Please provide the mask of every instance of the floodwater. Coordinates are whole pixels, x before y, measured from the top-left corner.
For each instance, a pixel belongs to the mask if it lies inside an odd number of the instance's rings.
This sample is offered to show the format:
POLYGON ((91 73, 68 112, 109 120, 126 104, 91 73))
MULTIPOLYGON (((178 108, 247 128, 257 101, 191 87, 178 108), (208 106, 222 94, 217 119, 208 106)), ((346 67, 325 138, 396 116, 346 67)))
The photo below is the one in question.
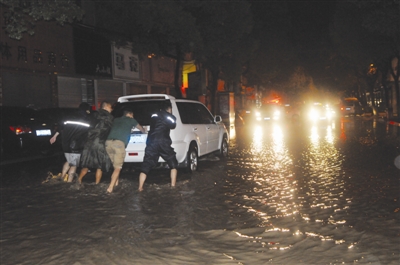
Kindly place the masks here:
POLYGON ((375 120, 365 121, 358 117, 323 125, 287 125, 250 126, 232 132, 231 155, 224 161, 212 156, 201 161, 199 171, 190 175, 179 171, 177 187, 172 190, 168 184, 168 171, 164 169, 153 170, 142 193, 137 192, 138 168, 125 168, 115 193, 108 195, 105 191, 111 178, 109 173, 104 174, 102 182, 95 186, 93 172, 85 177, 83 186, 52 180, 43 184, 47 171, 59 172, 63 160, 57 159, 8 166, 1 168, 1 264, 119 264, 352 264, 400 264, 400 170, 395 167, 393 161, 399 153, 399 135, 397 128, 375 120))

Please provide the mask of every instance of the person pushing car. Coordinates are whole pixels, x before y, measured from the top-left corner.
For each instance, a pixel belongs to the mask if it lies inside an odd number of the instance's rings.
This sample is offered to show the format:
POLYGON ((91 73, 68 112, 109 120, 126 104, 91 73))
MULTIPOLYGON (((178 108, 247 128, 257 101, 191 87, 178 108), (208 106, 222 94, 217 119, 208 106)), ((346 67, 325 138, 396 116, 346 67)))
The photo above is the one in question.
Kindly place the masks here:
POLYGON ((122 117, 115 118, 110 132, 107 138, 106 143, 106 150, 113 164, 114 169, 111 177, 111 181, 109 186, 107 190, 108 193, 112 193, 115 185, 116 187, 119 182, 119 177, 124 161, 125 156, 126 154, 125 149, 129 142, 131 134, 131 130, 135 128, 139 129, 143 134, 147 133, 146 129, 141 126, 134 118, 134 114, 132 110, 128 109, 125 109, 122 117))
POLYGON ((170 102, 166 101, 162 109, 152 115, 150 123, 150 128, 146 143, 145 153, 139 177, 139 191, 143 191, 143 186, 147 176, 151 169, 157 165, 160 156, 166 161, 170 169, 171 187, 174 187, 176 183, 178 162, 176 158, 176 153, 171 145, 172 141, 170 137, 170 130, 176 128, 176 117, 172 113, 172 106, 170 102))

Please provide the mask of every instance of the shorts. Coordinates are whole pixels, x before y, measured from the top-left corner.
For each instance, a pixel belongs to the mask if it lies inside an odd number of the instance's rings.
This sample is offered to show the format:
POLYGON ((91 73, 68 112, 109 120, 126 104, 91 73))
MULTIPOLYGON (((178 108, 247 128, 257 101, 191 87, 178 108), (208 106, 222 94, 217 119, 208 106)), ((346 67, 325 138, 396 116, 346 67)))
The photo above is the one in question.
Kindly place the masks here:
POLYGON ((124 161, 126 153, 125 149, 125 145, 123 141, 117 140, 107 140, 105 144, 107 153, 111 160, 114 168, 122 168, 124 161))
POLYGON ((66 159, 70 166, 77 166, 75 167, 79 166, 80 159, 81 155, 80 153, 64 153, 66 159))

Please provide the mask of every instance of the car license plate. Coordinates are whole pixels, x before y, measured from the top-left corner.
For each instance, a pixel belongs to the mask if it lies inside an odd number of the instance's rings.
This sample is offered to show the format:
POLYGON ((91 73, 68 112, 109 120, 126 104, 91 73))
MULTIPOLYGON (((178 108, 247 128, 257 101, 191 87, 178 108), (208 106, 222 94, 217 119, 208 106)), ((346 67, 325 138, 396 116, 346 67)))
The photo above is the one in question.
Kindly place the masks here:
POLYGON ((36 135, 39 136, 50 136, 51 134, 51 130, 49 129, 46 129, 42 130, 36 130, 36 135))
POLYGON ((351 110, 351 108, 346 108, 347 111, 351 110))
POLYGON ((145 143, 147 138, 147 135, 145 134, 132 134, 130 138, 129 143, 145 143))

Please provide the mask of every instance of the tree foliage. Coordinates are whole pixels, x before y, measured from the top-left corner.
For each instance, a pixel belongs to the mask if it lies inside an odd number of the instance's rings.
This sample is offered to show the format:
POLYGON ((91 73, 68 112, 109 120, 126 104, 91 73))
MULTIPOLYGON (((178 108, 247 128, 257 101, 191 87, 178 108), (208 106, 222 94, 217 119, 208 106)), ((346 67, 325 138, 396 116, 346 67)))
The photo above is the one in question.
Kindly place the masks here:
POLYGON ((252 32, 253 38, 257 40, 257 48, 252 54, 246 69, 245 75, 249 81, 249 85, 257 85, 272 89, 283 90, 287 87, 286 81, 288 80, 288 76, 295 70, 298 64, 298 60, 289 36, 291 28, 289 17, 288 8, 286 2, 266 1, 251 1, 252 7, 252 11, 254 15, 254 28, 252 32))
POLYGON ((371 0, 367 1, 357 0, 351 0, 350 2, 354 3, 363 14, 362 25, 367 29, 373 32, 393 38, 393 41, 399 43, 400 39, 400 0, 371 0))
POLYGON ((109 29, 110 37, 119 43, 130 42, 134 51, 139 53, 150 54, 152 53, 170 56, 176 59, 176 46, 178 45, 183 52, 190 52, 194 43, 201 41, 198 31, 195 30, 195 22, 191 14, 185 11, 179 1, 172 1, 152 0, 150 1, 118 1, 114 2, 106 1, 102 1, 96 2, 98 21, 97 27, 109 29))
MULTIPOLYGON (((192 53, 198 64, 210 70, 213 75, 214 83, 210 89, 216 91, 216 80, 220 78, 230 81, 239 80, 244 64, 248 58, 254 46, 249 36, 252 26, 252 18, 248 3, 244 0, 228 1, 175 0, 168 1, 156 0, 148 1, 132 1, 96 2, 100 22, 99 26, 118 33, 112 37, 122 43, 127 40, 133 44, 133 49, 139 53, 152 53, 170 56, 178 60, 182 59, 184 53, 192 53)), ((180 88, 176 86, 176 90, 178 93, 180 88)))
POLYGON ((66 0, 62 1, 52 0, 37 0, 33 1, 25 0, 0 0, 0 6, 6 23, 5 30, 6 34, 11 38, 18 40, 22 38, 24 33, 32 35, 34 34, 34 28, 37 21, 55 21, 61 25, 67 23, 71 23, 76 20, 81 20, 84 14, 83 10, 78 6, 76 5, 75 1, 66 0))
MULTIPOLYGON (((190 7, 190 11, 196 19, 196 27, 202 37, 202 45, 197 46, 195 52, 196 59, 205 67, 215 73, 220 71, 222 79, 229 81, 239 80, 243 65, 248 59, 254 47, 254 43, 250 36, 253 24, 250 6, 246 1, 217 1, 209 2, 199 1, 196 5, 190 7)), ((218 76, 213 77, 218 79, 218 76)))
MULTIPOLYGON (((399 71, 396 71, 390 64, 391 58, 396 58, 400 59, 400 0, 373 0, 369 1, 353 0, 349 0, 349 2, 360 16, 361 25, 364 30, 367 31, 369 38, 375 41, 374 49, 372 53, 374 56, 373 61, 378 65, 376 77, 384 75, 386 68, 392 76, 393 80, 397 80, 394 84, 397 102, 400 102, 399 79, 400 78, 399 71)), ((400 113, 400 104, 397 104, 397 113, 400 113)), ((397 68, 398 70, 400 66, 400 60, 397 60, 397 68)), ((367 77, 371 80, 371 74, 367 77)))

